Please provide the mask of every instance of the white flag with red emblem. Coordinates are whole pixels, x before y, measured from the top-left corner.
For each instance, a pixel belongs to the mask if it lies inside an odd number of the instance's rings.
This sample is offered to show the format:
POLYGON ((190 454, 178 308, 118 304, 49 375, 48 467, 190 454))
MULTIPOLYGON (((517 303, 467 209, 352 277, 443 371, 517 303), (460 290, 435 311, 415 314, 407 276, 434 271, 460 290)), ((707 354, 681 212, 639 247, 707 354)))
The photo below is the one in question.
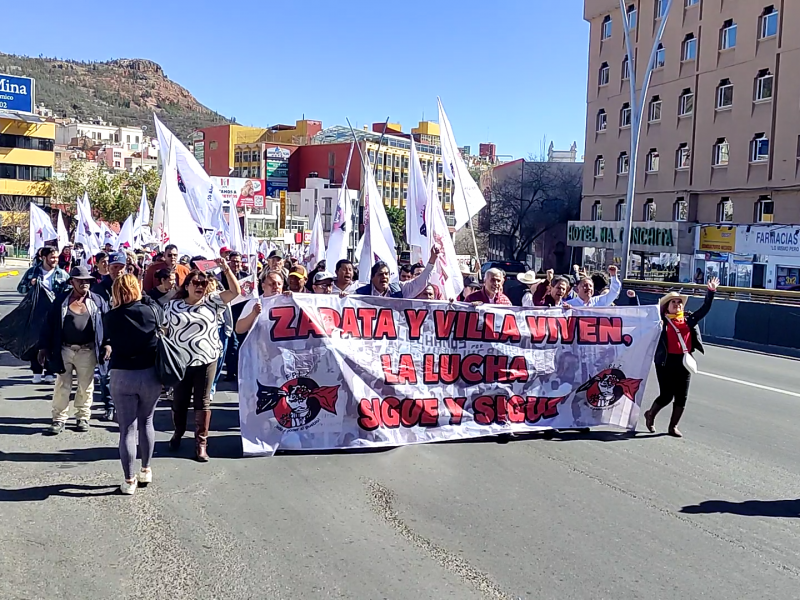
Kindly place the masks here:
POLYGON ((437 191, 436 180, 433 170, 429 170, 427 186, 429 191, 428 204, 425 211, 427 225, 429 229, 428 234, 429 245, 427 251, 429 256, 432 247, 438 247, 440 251, 435 267, 428 281, 437 286, 446 300, 455 300, 464 288, 463 281, 454 246, 437 191))
POLYGON ((46 241, 58 239, 58 235, 49 216, 43 210, 33 203, 30 203, 29 233, 29 257, 32 258, 38 250, 44 246, 46 241))

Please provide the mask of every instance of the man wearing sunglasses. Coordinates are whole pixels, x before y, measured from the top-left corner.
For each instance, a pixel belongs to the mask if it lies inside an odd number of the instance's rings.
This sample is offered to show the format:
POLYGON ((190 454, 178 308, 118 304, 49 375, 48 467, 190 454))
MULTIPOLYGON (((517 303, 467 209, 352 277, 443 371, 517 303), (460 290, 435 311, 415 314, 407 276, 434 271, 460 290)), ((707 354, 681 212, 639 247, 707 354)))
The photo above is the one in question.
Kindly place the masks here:
POLYGON ((178 287, 182 286, 185 277, 189 274, 190 270, 187 266, 179 264, 179 254, 177 246, 171 244, 166 246, 164 253, 164 261, 153 262, 148 268, 145 274, 143 282, 143 291, 148 292, 157 286, 158 282, 155 279, 155 273, 162 269, 167 269, 171 272, 175 273, 177 285, 178 287))

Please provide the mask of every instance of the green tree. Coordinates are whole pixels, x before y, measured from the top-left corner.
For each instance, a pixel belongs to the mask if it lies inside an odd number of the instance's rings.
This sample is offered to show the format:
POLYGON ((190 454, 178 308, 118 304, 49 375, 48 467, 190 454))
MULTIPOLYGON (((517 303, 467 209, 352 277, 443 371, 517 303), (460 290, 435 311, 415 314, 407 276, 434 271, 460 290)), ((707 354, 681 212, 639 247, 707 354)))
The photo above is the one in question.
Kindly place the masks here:
POLYGON ((137 210, 140 202, 142 186, 145 186, 148 200, 151 210, 160 184, 160 177, 156 170, 144 171, 138 170, 133 173, 122 171, 110 171, 101 166, 84 161, 74 161, 66 174, 52 181, 53 187, 53 198, 67 207, 66 214, 71 217, 76 214, 76 199, 87 193, 91 203, 95 217, 107 222, 123 223, 128 217, 137 210))
POLYGON ((407 244, 405 239, 406 235, 405 210, 397 207, 386 207, 386 212, 395 241, 397 248, 402 249, 406 248, 407 244))

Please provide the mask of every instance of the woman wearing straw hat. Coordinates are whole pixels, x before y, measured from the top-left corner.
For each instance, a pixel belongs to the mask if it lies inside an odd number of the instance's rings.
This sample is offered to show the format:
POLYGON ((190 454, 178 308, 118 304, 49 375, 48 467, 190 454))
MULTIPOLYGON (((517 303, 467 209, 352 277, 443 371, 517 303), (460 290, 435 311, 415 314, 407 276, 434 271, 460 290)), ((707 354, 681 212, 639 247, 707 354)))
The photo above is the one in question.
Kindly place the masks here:
POLYGON ((655 433, 654 421, 659 412, 674 400, 673 409, 668 431, 672 437, 683 437, 677 426, 685 409, 692 374, 697 372, 696 363, 692 355, 695 350, 704 353, 701 335, 697 325, 709 313, 719 281, 717 278, 710 278, 707 285, 708 289, 703 306, 695 313, 684 312, 688 297, 672 291, 659 300, 659 306, 662 317, 662 331, 655 355, 655 366, 660 392, 649 411, 644 412, 646 426, 649 432, 655 433))

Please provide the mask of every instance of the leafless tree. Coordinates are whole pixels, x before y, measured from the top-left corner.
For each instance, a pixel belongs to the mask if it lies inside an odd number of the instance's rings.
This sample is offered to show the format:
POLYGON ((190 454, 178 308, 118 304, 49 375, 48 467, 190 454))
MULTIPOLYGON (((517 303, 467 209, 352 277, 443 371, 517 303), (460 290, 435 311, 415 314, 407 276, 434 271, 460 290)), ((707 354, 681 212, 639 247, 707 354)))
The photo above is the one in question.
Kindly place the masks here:
POLYGON ((487 235, 504 240, 508 259, 524 260, 532 245, 538 238, 556 226, 579 218, 582 183, 581 163, 521 162, 495 170, 491 183, 488 219, 484 220, 487 235))
POLYGON ((27 246, 29 235, 29 201, 20 196, 4 195, 0 195, 0 238, 11 241, 16 248, 23 248, 27 246))

